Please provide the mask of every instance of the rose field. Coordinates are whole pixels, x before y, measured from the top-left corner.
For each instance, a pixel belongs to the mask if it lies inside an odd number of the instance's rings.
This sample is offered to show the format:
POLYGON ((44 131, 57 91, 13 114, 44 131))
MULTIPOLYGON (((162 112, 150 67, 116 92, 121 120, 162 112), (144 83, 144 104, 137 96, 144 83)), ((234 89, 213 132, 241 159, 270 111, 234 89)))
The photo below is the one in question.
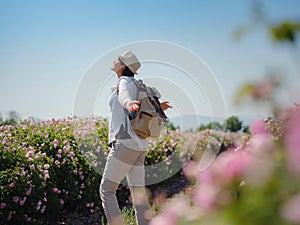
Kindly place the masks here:
MULTIPOLYGON (((299 224, 300 190, 300 147, 300 116, 299 105, 285 111, 276 119, 270 117, 263 120, 256 120, 251 126, 251 134, 240 132, 225 132, 207 129, 200 131, 183 132, 179 130, 171 130, 157 139, 150 139, 146 163, 146 181, 150 199, 155 216, 151 223, 152 225, 168 224, 299 224), (204 151, 210 151, 218 153, 216 160, 204 171, 199 170, 199 162, 204 151)), ((98 191, 102 172, 109 149, 107 145, 108 130, 105 119, 99 117, 85 118, 69 117, 44 121, 24 120, 12 125, 4 125, 0 127, 0 218, 1 224, 103 224, 105 220, 98 191)), ((120 208, 130 210, 131 203, 128 185, 121 183, 117 192, 120 208)))

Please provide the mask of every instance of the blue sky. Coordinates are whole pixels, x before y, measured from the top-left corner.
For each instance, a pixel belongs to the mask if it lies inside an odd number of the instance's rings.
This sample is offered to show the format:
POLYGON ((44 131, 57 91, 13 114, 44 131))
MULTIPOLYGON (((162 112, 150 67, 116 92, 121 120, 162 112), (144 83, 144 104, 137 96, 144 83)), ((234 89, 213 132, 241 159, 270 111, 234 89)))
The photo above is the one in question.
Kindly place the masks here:
MULTIPOLYGON (((5 114, 11 110, 15 110, 24 118, 31 116, 43 119, 68 116, 72 114, 74 97, 79 84, 88 67, 99 57, 117 46, 136 41, 151 40, 157 40, 166 41, 178 44, 191 50, 201 57, 210 67, 219 83, 224 95, 229 115, 256 115, 268 112, 252 106, 236 107, 231 103, 235 92, 242 83, 260 79, 270 68, 283 69, 289 75, 286 80, 292 80, 295 88, 299 83, 299 75, 289 48, 272 44, 263 28, 250 33, 241 42, 235 42, 232 37, 233 30, 240 25, 247 23, 251 20, 251 1, 247 0, 242 1, 238 0, 226 1, 219 0, 205 1, 192 0, 188 1, 171 0, 157 1, 98 1, 92 0, 34 1, 0 0, 0 113, 5 114)), ((268 17, 273 21, 280 21, 284 19, 300 19, 300 3, 296 0, 263 0, 268 17)), ((100 102, 104 110, 95 112, 107 116, 107 102, 100 102)))

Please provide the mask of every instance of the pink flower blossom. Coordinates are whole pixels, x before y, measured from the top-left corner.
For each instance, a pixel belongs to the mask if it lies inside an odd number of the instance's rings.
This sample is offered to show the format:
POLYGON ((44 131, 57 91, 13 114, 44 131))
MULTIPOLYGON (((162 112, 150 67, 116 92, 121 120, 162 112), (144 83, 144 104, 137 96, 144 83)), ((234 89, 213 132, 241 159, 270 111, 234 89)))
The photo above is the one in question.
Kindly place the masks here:
POLYGON ((15 186, 16 185, 12 182, 9 186, 10 188, 14 188, 15 186))
POLYGON ((165 214, 167 215, 159 215, 152 219, 150 223, 150 225, 167 225, 167 224, 171 225, 175 225, 177 223, 178 217, 174 215, 170 214, 165 214))
POLYGON ((265 124, 263 120, 255 120, 251 125, 250 129, 253 135, 260 134, 268 133, 267 128, 266 130, 265 124))
POLYGON ((70 146, 68 145, 66 146, 64 146, 63 149, 64 152, 68 152, 70 150, 70 146))
POLYGON ((272 135, 268 134, 258 134, 254 136, 253 136, 249 142, 248 151, 249 151, 256 154, 261 155, 263 154, 267 156, 271 154, 269 153, 272 152, 275 148, 275 146, 272 135))
POLYGON ((47 198, 45 196, 43 199, 44 202, 47 202, 47 198))
POLYGON ((35 169, 35 165, 33 164, 31 164, 30 167, 30 169, 35 169))
POLYGON ((27 198, 28 197, 24 197, 23 199, 22 197, 22 201, 21 199, 19 205, 22 206, 24 205, 27 198))
MULTIPOLYGON (((166 225, 166 224, 170 225, 174 225, 178 223, 178 219, 182 216, 185 216, 188 211, 189 208, 186 199, 182 199, 180 198, 178 199, 173 199, 166 205, 161 214, 155 217, 151 220, 150 225, 166 225)), ((151 217, 151 213, 149 211, 149 217, 151 217)), ((147 212, 146 216, 148 214, 147 212)))
POLYGON ((13 198, 13 202, 18 203, 19 201, 19 197, 18 196, 14 196, 13 198))
POLYGON ((42 168, 42 166, 41 165, 37 165, 37 168, 40 172, 42 168))
POLYGON ((299 212, 300 204, 300 194, 299 194, 287 201, 282 210, 282 214, 285 219, 291 222, 296 224, 300 224, 300 216, 299 212))
POLYGON ((31 193, 31 190, 33 189, 29 188, 26 192, 26 194, 28 197, 31 193))
POLYGON ((7 219, 9 222, 12 218, 12 211, 10 211, 8 216, 7 219))
POLYGON ((204 172, 200 174, 198 178, 199 184, 199 185, 198 189, 197 189, 194 197, 198 206, 204 210, 209 211, 215 206, 216 202, 217 195, 219 191, 219 188, 217 184, 216 185, 213 178, 213 174, 210 168, 204 172))
POLYGON ((59 146, 60 141, 56 139, 53 141, 53 144, 54 148, 57 148, 58 144, 59 146))
POLYGON ((43 214, 44 213, 46 209, 46 205, 43 205, 41 210, 39 211, 43 214))
POLYGON ((64 200, 62 199, 60 199, 60 204, 63 205, 64 205, 64 200))
POLYGON ((6 203, 2 202, 0 205, 0 208, 3 209, 6 207, 6 203))
POLYGON ((44 167, 44 169, 48 170, 50 167, 50 165, 49 164, 45 164, 44 167))
POLYGON ((288 165, 289 167, 292 171, 300 173, 300 162, 299 164, 300 158, 300 112, 294 112, 294 114, 290 115, 290 117, 288 120, 284 133, 284 143, 287 149, 287 153, 288 165))
POLYGON ((245 153, 241 152, 234 152, 234 153, 231 157, 227 162, 226 164, 226 168, 224 168, 224 176, 230 181, 235 178, 239 177, 242 175, 243 175, 247 168, 249 168, 249 162, 245 153))
POLYGON ((60 194, 61 192, 62 191, 57 188, 53 188, 53 192, 57 194, 60 194))
POLYGON ((33 155, 33 151, 28 151, 26 155, 24 156, 27 158, 31 157, 33 155))
POLYGON ((38 201, 36 208, 36 211, 39 211, 41 207, 42 203, 41 201, 38 201))

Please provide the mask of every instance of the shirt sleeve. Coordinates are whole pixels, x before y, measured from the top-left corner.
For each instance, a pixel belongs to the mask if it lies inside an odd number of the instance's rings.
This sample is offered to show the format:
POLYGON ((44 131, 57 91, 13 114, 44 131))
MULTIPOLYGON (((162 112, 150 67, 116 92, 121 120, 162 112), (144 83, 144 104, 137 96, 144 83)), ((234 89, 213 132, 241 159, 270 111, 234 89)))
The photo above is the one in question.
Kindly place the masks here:
POLYGON ((119 82, 119 88, 118 99, 120 103, 123 107, 129 111, 130 104, 133 100, 135 84, 134 83, 132 80, 124 79, 120 79, 119 82))

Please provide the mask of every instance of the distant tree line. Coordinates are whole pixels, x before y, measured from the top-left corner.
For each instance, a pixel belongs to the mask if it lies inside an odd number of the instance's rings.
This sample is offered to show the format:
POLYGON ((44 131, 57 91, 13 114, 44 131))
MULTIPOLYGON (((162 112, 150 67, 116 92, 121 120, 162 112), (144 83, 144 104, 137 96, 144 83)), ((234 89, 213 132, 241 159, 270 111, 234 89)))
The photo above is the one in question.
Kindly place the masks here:
POLYGON ((205 125, 201 125, 196 129, 199 131, 206 130, 204 129, 220 130, 224 130, 230 132, 238 132, 240 131, 249 133, 249 126, 243 126, 243 121, 242 121, 236 116, 232 116, 228 118, 227 118, 223 124, 218 123, 220 122, 214 121, 213 121, 205 125))
MULTIPOLYGON (((248 125, 243 125, 243 121, 242 121, 236 116, 232 116, 228 118, 227 118, 223 124, 220 123, 216 121, 213 121, 205 125, 205 124, 200 125, 196 130, 198 131, 207 130, 205 129, 218 130, 224 130, 228 132, 243 132, 250 133, 248 125)), ((169 122, 167 127, 169 131, 170 130, 174 130, 179 129, 181 128, 179 126, 175 126, 174 123, 170 122, 169 122)), ((192 132, 194 130, 190 129, 189 128, 188 132, 192 132)))
POLYGON ((8 117, 4 119, 1 113, 0 114, 0 126, 5 125, 10 125, 18 123, 20 120, 20 115, 15 111, 11 111, 8 113, 8 117))

